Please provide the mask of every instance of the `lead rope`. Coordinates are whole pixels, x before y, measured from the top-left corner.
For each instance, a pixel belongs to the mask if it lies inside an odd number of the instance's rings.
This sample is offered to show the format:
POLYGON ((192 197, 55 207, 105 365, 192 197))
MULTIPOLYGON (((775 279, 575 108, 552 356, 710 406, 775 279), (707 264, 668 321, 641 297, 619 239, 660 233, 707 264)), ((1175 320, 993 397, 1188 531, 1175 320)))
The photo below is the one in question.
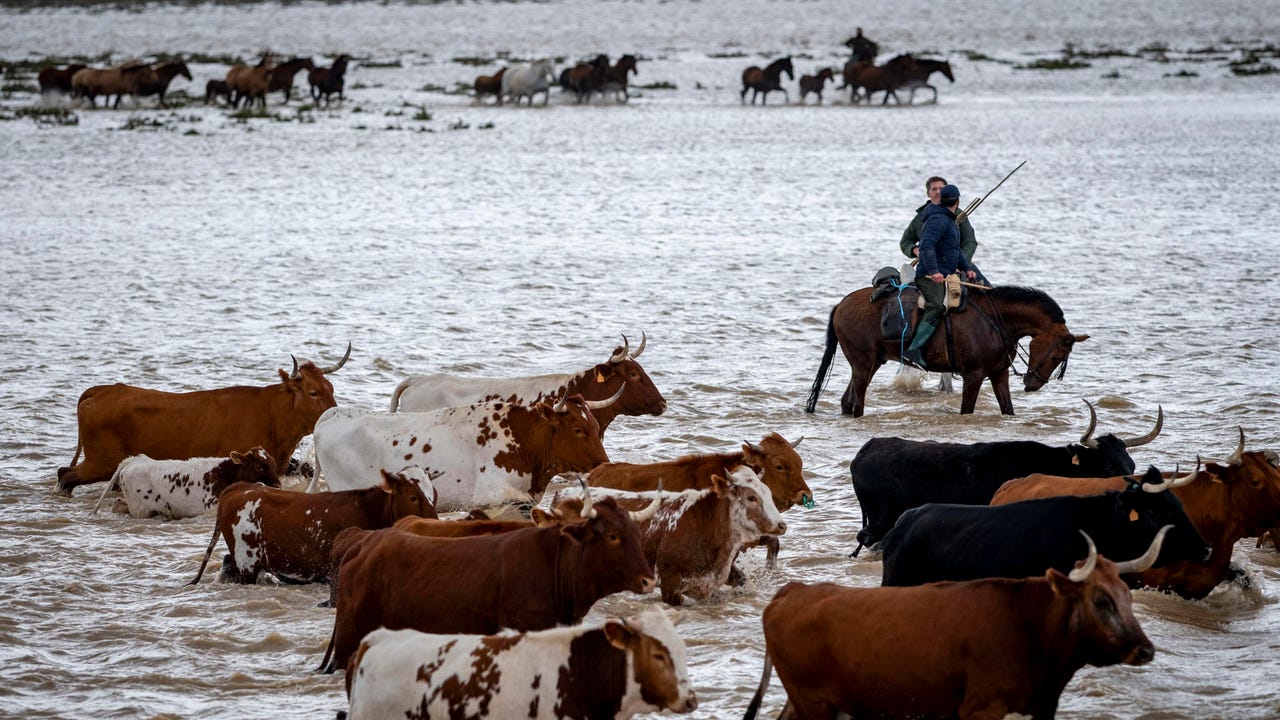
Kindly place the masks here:
MULTIPOLYGON (((900 358, 904 355, 907 348, 906 341, 908 326, 905 310, 902 300, 902 291, 911 285, 908 283, 901 283, 889 277, 889 282, 897 291, 897 301, 902 322, 902 330, 900 334, 900 358)), ((900 364, 898 373, 901 372, 905 364, 900 364)))
POLYGON ((991 313, 990 317, 975 306, 979 313, 1000 336, 1004 345, 1007 358, 1009 362, 1009 368, 1016 377, 1022 377, 1025 373, 1019 372, 1015 364, 1015 357, 1021 357, 1028 367, 1028 371, 1039 375, 1031 366, 1029 360, 1029 353, 1023 358, 1023 352, 1017 341, 1010 338, 1004 327, 1002 315, 988 293, 984 293, 984 297, 987 301, 991 313))

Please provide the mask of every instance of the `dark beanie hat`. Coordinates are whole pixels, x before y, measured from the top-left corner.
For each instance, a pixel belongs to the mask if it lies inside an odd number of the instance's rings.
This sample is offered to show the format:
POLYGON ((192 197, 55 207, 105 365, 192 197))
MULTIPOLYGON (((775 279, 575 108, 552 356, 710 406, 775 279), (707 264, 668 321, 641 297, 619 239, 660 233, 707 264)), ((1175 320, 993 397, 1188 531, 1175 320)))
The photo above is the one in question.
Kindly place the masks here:
POLYGON ((960 193, 957 187, 951 184, 947 184, 940 190, 940 202, 947 205, 950 201, 958 201, 960 197, 960 193))

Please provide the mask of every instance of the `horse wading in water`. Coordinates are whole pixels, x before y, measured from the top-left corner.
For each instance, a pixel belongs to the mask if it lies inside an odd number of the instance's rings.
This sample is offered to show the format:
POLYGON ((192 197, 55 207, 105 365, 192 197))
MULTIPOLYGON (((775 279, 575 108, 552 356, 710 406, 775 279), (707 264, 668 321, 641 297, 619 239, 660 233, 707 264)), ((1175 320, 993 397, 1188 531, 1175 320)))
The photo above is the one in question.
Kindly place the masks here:
POLYGON ((789 79, 794 80, 794 73, 791 56, 787 56, 771 63, 763 69, 756 66, 751 66, 744 70, 742 76, 743 88, 741 92, 741 99, 744 103, 747 90, 752 90, 752 97, 751 104, 755 104, 757 95, 761 95, 761 105, 766 104, 768 91, 781 90, 789 103, 789 95, 786 89, 782 87, 780 80, 781 73, 785 71, 789 79))
POLYGON ((840 89, 851 87, 851 103, 857 104, 860 100, 858 88, 865 88, 866 92, 865 96, 869 104, 873 93, 883 91, 885 94, 881 104, 886 104, 890 94, 900 104, 896 91, 913 72, 917 61, 909 54, 904 54, 895 57, 883 65, 877 66, 867 61, 851 61, 844 66, 843 73, 844 84, 840 89))
POLYGON ((548 104, 550 81, 554 79, 551 60, 547 59, 541 59, 528 64, 511 66, 502 77, 502 94, 508 96, 518 106, 522 98, 528 98, 531 107, 534 95, 540 93, 544 95, 544 105, 548 104))
MULTIPOLYGON (((928 372, 957 372, 963 379, 961 414, 972 414, 982 381, 988 378, 1003 414, 1014 415, 1008 380, 1020 338, 1031 337, 1023 388, 1030 393, 1042 387, 1057 368, 1061 379, 1074 344, 1088 339, 1088 335, 1071 335, 1059 305, 1044 292, 1030 288, 1007 286, 970 292, 963 312, 947 314, 952 348, 948 348, 948 332, 936 332, 922 351, 928 372)), ((852 378, 841 400, 842 413, 863 416, 868 385, 877 370, 888 360, 898 361, 904 344, 901 338, 884 339, 881 329, 881 312, 887 304, 899 303, 896 293, 871 302, 872 287, 851 292, 834 307, 829 318, 824 355, 806 405, 806 412, 814 413, 818 397, 829 373, 837 341, 852 369, 852 378)))
POLYGON ((908 104, 913 104, 916 92, 921 89, 927 89, 932 91, 932 103, 937 103, 937 88, 928 82, 929 76, 936 72, 940 72, 953 84, 955 80, 949 61, 945 61, 916 58, 913 66, 907 69, 903 74, 899 89, 910 89, 908 104))

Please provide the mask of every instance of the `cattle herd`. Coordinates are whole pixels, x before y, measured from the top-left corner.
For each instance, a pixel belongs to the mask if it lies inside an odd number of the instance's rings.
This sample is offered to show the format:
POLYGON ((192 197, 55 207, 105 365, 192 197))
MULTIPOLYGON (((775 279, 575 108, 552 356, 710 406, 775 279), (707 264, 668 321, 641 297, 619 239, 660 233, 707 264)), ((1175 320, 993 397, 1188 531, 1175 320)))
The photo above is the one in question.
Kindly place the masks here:
MULTIPOLYGON (((329 366, 295 360, 274 385, 173 393, 118 384, 88 388, 77 401, 78 442, 72 465, 58 470, 57 490, 68 495, 79 485, 105 483, 99 502, 116 486, 131 516, 211 517, 213 537, 192 583, 197 585, 220 538, 227 548, 220 575, 223 582, 255 583, 264 578, 328 583, 334 623, 320 671, 344 670, 351 718, 434 717, 622 718, 653 711, 689 712, 697 707, 682 639, 660 609, 597 623, 582 623, 595 602, 616 592, 659 593, 666 605, 714 602, 721 587, 744 582, 734 560, 749 547, 768 545, 770 567, 787 526, 781 513, 814 501, 794 442, 772 431, 734 451, 642 464, 610 462, 601 438, 618 415, 663 415, 668 404, 638 361, 648 339, 633 350, 625 338, 604 361, 575 372, 511 378, 411 376, 393 390, 389 411, 337 407, 330 378, 352 354, 329 366), (306 492, 280 488, 280 478, 306 434, 314 434, 314 476, 306 492), (493 509, 520 510, 518 519, 493 519, 493 509)), ((955 444, 875 437, 864 444, 850 465, 863 522, 854 556, 867 546, 883 552, 883 588, 794 583, 783 585, 763 613, 765 669, 745 717, 755 717, 775 669, 787 693, 786 717, 1002 717, 1008 713, 1052 718, 1063 690, 1079 667, 1150 663, 1155 649, 1133 615, 1130 588, 1146 586, 1198 599, 1242 572, 1230 563, 1233 544, 1280 525, 1280 458, 1271 451, 1246 451, 1243 429, 1236 450, 1223 459, 1200 458, 1188 472, 1138 474, 1130 453, 1162 432, 1163 411, 1145 436, 1094 435, 1098 418, 1089 404, 1091 422, 1079 442, 1058 448, 1031 441, 955 444)))

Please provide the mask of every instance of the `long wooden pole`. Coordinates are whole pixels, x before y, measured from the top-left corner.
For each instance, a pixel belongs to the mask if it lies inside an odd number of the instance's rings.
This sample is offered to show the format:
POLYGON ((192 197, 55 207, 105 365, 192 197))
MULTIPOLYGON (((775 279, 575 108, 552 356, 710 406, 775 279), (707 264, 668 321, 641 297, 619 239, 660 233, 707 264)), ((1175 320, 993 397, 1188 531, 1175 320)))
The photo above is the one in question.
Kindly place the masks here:
POLYGON ((968 207, 957 216, 956 221, 958 225, 965 219, 974 211, 993 193, 1006 181, 1028 162, 1024 160, 1007 175, 994 187, 985 195, 975 199, 968 207))

